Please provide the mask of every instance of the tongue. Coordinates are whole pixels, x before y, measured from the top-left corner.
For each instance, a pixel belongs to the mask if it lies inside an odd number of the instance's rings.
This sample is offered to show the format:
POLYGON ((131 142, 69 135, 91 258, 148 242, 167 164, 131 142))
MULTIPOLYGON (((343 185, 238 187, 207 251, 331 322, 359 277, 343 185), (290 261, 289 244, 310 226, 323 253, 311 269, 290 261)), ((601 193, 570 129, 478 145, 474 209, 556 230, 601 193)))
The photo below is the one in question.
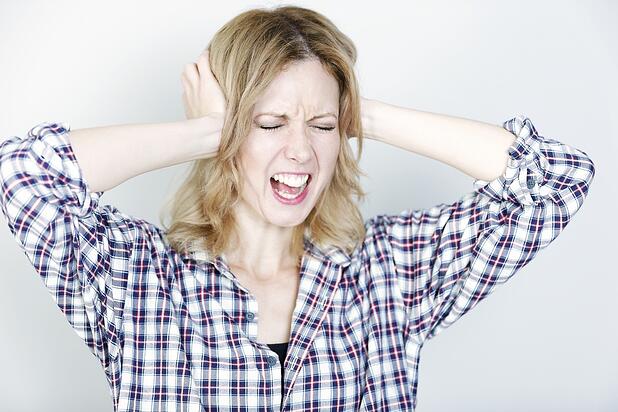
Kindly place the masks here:
POLYGON ((285 192, 291 194, 296 194, 300 193, 301 189, 303 188, 302 186, 297 188, 289 186, 281 182, 271 179, 271 184, 275 190, 277 190, 281 192, 285 192))

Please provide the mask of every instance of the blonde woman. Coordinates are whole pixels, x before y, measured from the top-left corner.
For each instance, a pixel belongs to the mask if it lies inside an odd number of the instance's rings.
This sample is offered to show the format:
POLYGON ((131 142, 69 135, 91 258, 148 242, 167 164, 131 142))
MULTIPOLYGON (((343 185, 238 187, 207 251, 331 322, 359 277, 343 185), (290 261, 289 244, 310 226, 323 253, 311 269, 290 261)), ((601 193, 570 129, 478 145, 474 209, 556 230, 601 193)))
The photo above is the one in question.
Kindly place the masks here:
POLYGON ((116 411, 286 410, 291 411, 411 411, 415 408, 419 355, 423 344, 461 317, 500 284, 505 282, 557 237, 583 203, 594 176, 594 164, 584 152, 539 134, 530 119, 520 114, 497 125, 409 109, 361 98, 354 71, 355 45, 324 16, 303 8, 287 6, 246 11, 222 26, 195 64, 187 65, 182 76, 187 121, 111 126, 70 131, 68 124, 44 122, 33 127, 25 137, 11 137, 0 144, 1 207, 9 227, 72 326, 104 367, 116 411), (356 203, 363 198, 358 163, 365 137, 439 160, 474 178, 474 190, 451 203, 363 220, 356 203), (164 229, 99 202, 102 193, 139 174, 184 162, 193 162, 189 174, 168 206, 172 221, 164 229), (354 158, 349 138, 356 137, 359 153, 354 158))

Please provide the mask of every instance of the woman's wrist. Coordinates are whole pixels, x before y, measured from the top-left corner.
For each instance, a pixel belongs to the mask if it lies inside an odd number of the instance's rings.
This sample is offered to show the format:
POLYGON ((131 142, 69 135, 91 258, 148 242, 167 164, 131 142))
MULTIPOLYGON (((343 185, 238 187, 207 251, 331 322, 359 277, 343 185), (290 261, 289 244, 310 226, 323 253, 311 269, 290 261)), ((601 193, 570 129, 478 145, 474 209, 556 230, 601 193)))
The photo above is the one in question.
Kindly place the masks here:
POLYGON ((205 116, 186 120, 187 126, 192 130, 191 134, 195 142, 196 151, 192 160, 196 159, 209 158, 216 156, 220 145, 221 133, 224 122, 224 114, 212 113, 205 116))
POLYGON ((363 133, 363 137, 370 139, 375 139, 376 135, 375 128, 375 121, 374 110, 376 102, 377 101, 373 100, 361 97, 361 118, 363 133))

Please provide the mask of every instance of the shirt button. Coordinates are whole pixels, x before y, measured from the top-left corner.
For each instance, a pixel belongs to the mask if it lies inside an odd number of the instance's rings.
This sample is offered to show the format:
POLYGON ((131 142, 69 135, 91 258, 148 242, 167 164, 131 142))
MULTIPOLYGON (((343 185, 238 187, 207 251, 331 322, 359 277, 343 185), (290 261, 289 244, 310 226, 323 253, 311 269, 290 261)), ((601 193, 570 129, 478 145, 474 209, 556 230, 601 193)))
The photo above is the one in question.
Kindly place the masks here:
POLYGON ((528 176, 527 181, 527 185, 528 189, 532 189, 535 185, 536 183, 535 179, 531 176, 528 176))
POLYGON ((246 319, 251 322, 252 321, 253 321, 255 317, 254 313, 250 312, 249 311, 246 315, 246 319))
POLYGON ((267 358, 267 362, 270 367, 275 366, 277 362, 277 359, 273 356, 268 356, 267 358))

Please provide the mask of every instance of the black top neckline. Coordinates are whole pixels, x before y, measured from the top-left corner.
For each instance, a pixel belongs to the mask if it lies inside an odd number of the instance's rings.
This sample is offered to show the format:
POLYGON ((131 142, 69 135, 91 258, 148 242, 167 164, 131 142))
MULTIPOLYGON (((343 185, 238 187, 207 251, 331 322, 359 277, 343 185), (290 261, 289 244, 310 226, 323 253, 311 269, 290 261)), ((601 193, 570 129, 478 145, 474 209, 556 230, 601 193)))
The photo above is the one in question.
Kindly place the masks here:
POLYGON ((267 344, 267 345, 272 351, 276 352, 279 358, 282 368, 283 370, 283 367, 288 348, 288 346, 289 342, 285 342, 283 343, 277 343, 267 344))
POLYGON ((267 344, 268 347, 273 348, 278 348, 287 347, 289 343, 290 342, 284 342, 282 343, 271 343, 267 344))

